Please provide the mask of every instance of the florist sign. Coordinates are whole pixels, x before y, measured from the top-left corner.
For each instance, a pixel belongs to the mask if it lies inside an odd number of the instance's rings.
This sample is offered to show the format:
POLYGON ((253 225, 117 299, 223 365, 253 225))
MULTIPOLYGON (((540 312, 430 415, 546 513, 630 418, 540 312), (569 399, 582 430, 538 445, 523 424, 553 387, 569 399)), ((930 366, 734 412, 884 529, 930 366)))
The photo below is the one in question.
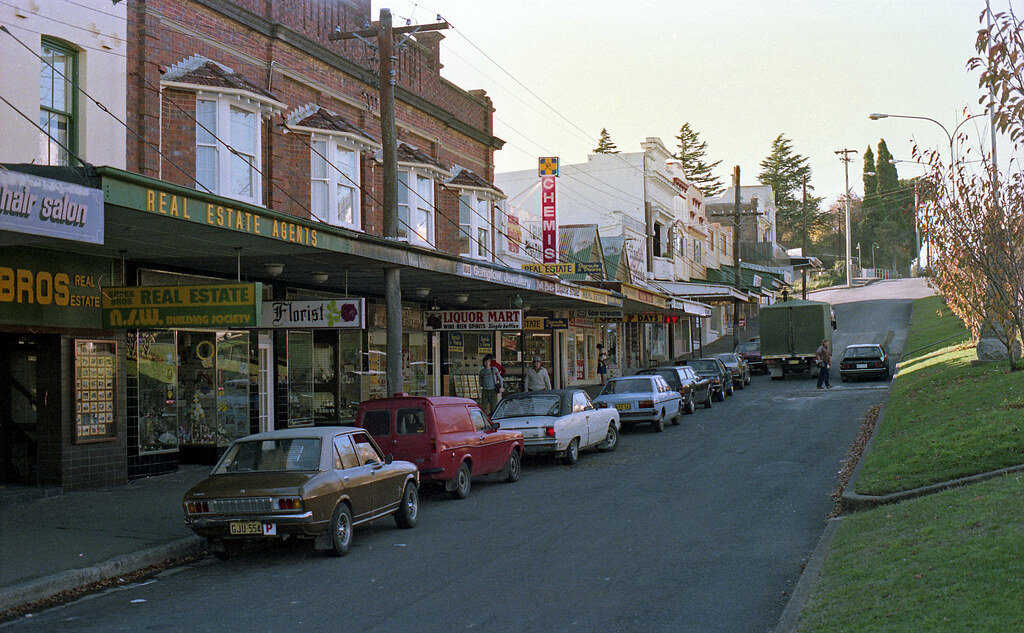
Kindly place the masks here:
POLYGON ((365 300, 361 298, 352 299, 301 301, 276 301, 264 303, 262 309, 261 327, 268 328, 349 328, 362 329, 365 325, 365 300))
POLYGON ((448 310, 446 311, 433 311, 425 313, 425 330, 432 331, 494 330, 522 330, 523 323, 522 310, 448 310))

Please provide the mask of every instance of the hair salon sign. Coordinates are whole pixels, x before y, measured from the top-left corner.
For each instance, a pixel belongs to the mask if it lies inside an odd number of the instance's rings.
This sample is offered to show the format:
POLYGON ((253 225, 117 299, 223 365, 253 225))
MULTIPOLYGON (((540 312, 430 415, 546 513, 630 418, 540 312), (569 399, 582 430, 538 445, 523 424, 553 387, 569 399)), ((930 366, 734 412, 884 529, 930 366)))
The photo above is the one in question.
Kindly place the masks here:
POLYGON ((352 299, 302 301, 272 301, 263 303, 261 325, 265 328, 353 328, 362 329, 365 325, 365 300, 361 298, 352 299))
POLYGON ((99 244, 104 244, 104 200, 102 190, 2 169, 0 169, 0 230, 52 237, 99 244))

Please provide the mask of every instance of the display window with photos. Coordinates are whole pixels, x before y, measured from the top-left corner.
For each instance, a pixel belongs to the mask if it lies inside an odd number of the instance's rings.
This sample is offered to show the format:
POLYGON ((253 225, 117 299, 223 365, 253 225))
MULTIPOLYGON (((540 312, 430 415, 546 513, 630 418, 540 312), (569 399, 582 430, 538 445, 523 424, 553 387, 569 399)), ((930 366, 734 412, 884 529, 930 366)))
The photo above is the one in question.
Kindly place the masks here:
POLYGON ((116 436, 116 369, 117 345, 115 341, 76 340, 75 345, 74 371, 75 387, 74 442, 79 443, 101 442, 113 440, 116 436))

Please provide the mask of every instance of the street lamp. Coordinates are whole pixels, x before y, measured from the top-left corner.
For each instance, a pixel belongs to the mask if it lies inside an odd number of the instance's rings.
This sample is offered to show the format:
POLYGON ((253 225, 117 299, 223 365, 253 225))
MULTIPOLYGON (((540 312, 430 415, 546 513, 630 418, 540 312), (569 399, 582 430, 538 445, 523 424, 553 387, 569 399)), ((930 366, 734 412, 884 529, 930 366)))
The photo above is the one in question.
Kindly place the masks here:
MULTIPOLYGON (((861 245, 858 241, 856 248, 858 253, 857 260, 858 269, 863 269, 862 268, 862 260, 861 249, 861 245)), ((859 270, 859 273, 863 271, 859 270)))
POLYGON ((875 257, 875 249, 879 247, 878 243, 873 241, 872 246, 872 268, 874 272, 876 270, 875 257))

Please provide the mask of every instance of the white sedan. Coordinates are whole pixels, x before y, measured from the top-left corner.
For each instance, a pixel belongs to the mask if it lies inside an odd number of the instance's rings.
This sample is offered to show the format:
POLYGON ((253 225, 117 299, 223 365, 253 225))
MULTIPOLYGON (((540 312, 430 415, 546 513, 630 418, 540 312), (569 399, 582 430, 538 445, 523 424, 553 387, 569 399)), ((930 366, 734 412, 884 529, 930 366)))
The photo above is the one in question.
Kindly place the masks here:
POLYGON ((664 430, 665 422, 670 420, 674 424, 680 424, 682 411, 680 394, 669 386, 661 375, 637 375, 610 379, 594 402, 597 407, 604 409, 614 409, 620 412, 621 418, 625 423, 649 422, 657 433, 664 430))
POLYGON ((523 433, 526 454, 538 454, 549 453, 561 458, 565 464, 575 464, 582 449, 593 447, 601 451, 614 451, 619 441, 620 419, 616 409, 596 409, 585 391, 578 389, 561 389, 518 393, 507 396, 499 403, 491 417, 505 430, 515 430, 523 433))

